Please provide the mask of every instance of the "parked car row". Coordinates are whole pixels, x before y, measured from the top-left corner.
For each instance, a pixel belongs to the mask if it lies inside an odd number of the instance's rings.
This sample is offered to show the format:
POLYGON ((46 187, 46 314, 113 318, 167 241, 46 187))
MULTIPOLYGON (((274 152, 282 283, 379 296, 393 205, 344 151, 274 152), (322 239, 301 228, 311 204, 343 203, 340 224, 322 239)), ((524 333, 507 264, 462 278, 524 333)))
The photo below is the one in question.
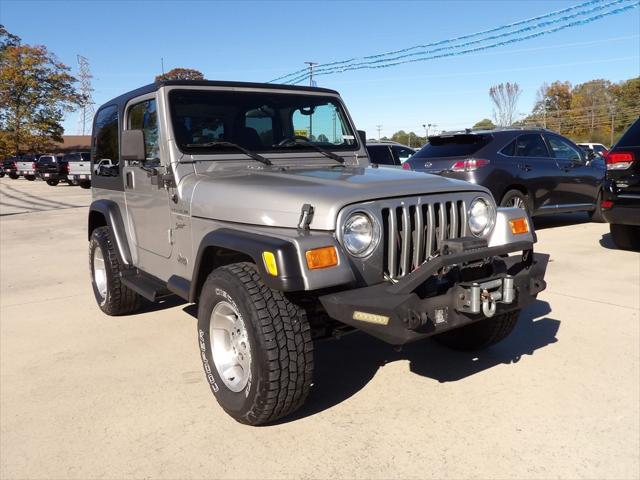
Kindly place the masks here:
POLYGON ((45 181, 51 186, 57 186, 61 181, 73 185, 78 185, 84 188, 91 188, 90 152, 75 152, 62 155, 49 154, 39 155, 32 154, 15 157, 7 157, 3 162, 0 171, 0 177, 7 175, 12 179, 17 179, 21 176, 30 181, 40 178, 45 181))

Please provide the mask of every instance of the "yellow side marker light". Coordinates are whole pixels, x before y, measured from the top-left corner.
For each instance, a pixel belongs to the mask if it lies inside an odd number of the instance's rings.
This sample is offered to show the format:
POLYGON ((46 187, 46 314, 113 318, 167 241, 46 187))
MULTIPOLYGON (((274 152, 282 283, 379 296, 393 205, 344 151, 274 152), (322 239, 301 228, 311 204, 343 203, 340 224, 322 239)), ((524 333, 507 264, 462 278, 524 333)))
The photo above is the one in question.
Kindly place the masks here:
POLYGON ((269 251, 263 251, 262 255, 266 270, 270 275, 274 276, 278 276, 278 272, 277 263, 275 257, 273 253, 269 251))
POLYGON ((310 270, 328 268, 338 265, 338 257, 336 249, 333 245, 314 249, 306 251, 306 257, 307 265, 310 270))
POLYGON ((508 220, 511 228, 512 234, 516 235, 520 234, 529 233, 529 228, 528 221, 526 217, 522 217, 516 219, 508 220))

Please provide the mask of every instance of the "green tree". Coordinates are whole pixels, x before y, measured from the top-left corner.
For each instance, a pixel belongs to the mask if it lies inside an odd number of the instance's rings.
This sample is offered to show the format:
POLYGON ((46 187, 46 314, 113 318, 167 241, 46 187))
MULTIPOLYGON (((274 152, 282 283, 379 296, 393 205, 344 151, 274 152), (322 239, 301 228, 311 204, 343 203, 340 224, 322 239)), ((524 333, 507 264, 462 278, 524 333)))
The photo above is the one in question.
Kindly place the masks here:
POLYGON ((175 68, 164 74, 159 75, 155 77, 155 81, 172 80, 204 80, 204 75, 199 71, 194 69, 184 68, 175 68))
POLYGON ((486 118, 485 118, 474 124, 472 128, 475 129, 483 129, 487 130, 496 128, 496 126, 490 119, 486 118))
POLYGON ((408 132, 403 131, 405 130, 401 130, 396 132, 392 135, 390 140, 399 143, 403 144, 408 146, 415 147, 423 145, 426 141, 425 137, 420 137, 414 131, 408 132))
POLYGON ((41 151, 49 146, 52 141, 61 141, 64 130, 61 124, 65 113, 71 111, 81 103, 81 97, 75 87, 76 79, 69 74, 70 69, 62 63, 44 46, 33 46, 22 44, 19 38, 9 33, 2 26, 0 33, 0 144, 0 154, 19 154, 27 150, 41 151))

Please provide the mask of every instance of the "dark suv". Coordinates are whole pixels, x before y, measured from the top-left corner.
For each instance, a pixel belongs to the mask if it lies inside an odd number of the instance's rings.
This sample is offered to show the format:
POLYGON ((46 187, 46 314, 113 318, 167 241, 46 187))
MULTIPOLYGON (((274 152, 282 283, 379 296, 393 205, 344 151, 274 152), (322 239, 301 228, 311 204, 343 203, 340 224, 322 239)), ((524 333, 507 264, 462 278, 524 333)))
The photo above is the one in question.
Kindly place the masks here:
POLYGON ((532 215, 578 211, 588 211, 596 221, 600 219, 599 201, 605 170, 604 161, 598 157, 589 156, 571 141, 551 131, 540 129, 505 129, 486 131, 469 131, 429 137, 429 143, 404 164, 403 168, 426 172, 467 181, 487 187, 501 206, 514 206, 524 208, 532 215))
POLYGON ((62 155, 42 155, 38 160, 36 167, 36 174, 45 181, 50 186, 56 186, 61 181, 67 181, 68 166, 68 162, 64 161, 62 155))
POLYGON ((610 223, 610 231, 614 242, 621 249, 640 250, 640 117, 635 122, 605 156, 606 166, 606 178, 603 191, 603 200, 601 206, 604 219, 610 223))
POLYGON ((409 157, 415 154, 416 150, 399 143, 387 141, 388 142, 381 141, 377 142, 367 142, 366 147, 371 163, 381 165, 401 166, 409 157))

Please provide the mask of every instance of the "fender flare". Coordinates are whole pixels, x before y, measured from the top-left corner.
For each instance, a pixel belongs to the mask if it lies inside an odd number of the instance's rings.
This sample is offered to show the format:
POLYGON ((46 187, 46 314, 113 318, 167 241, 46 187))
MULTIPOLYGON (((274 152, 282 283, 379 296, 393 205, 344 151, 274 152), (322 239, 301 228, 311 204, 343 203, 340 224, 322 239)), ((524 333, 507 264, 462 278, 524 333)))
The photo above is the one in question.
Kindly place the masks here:
POLYGON ((286 291, 300 291, 305 289, 304 279, 298 257, 296 248, 293 243, 277 238, 259 234, 226 228, 222 228, 208 233, 203 238, 198 248, 189 294, 189 301, 195 302, 198 296, 199 290, 209 272, 201 272, 201 263, 208 247, 220 247, 246 255, 253 259, 264 283, 269 287, 275 290, 286 291), (272 276, 267 271, 262 256, 263 251, 270 251, 275 255, 278 271, 278 276, 272 276))
POLYGON ((101 199, 92 202, 89 209, 88 226, 88 238, 90 239, 94 225, 91 220, 92 218, 92 212, 97 212, 102 215, 107 225, 111 228, 116 244, 116 252, 121 262, 126 265, 132 265, 132 259, 125 231, 125 227, 118 203, 111 200, 101 199))

